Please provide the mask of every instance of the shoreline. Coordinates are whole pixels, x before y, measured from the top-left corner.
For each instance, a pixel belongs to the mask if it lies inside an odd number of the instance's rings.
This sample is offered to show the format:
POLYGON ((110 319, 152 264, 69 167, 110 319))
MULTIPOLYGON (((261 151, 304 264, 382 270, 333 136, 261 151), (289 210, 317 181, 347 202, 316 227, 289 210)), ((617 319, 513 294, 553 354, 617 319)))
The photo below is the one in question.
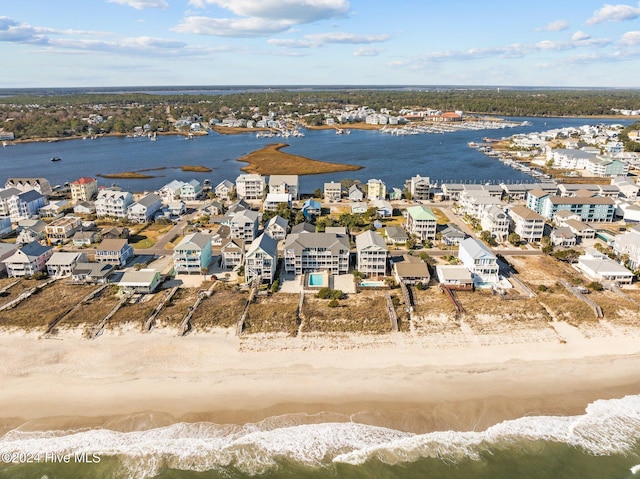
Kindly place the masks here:
POLYGON ((577 344, 544 343, 532 344, 496 344, 473 347, 466 345, 427 349, 426 344, 407 344, 406 338, 389 336, 387 342, 356 346, 346 338, 315 338, 315 342, 290 339, 277 343, 290 345, 290 349, 243 348, 243 342, 261 344, 261 338, 237 339, 231 330, 218 330, 180 338, 166 331, 108 333, 95 340, 82 339, 76 332, 66 331, 57 339, 39 339, 35 333, 0 333, 0 346, 5 358, 0 368, 3 393, 0 399, 0 433, 21 425, 30 429, 114 425, 133 429, 157 427, 178 421, 241 424, 296 414, 294 421, 315 421, 324 417, 335 422, 353 421, 416 433, 440 430, 481 430, 505 420, 532 415, 581 415, 588 404, 598 399, 611 399, 640 393, 640 342, 634 337, 584 339, 577 344))

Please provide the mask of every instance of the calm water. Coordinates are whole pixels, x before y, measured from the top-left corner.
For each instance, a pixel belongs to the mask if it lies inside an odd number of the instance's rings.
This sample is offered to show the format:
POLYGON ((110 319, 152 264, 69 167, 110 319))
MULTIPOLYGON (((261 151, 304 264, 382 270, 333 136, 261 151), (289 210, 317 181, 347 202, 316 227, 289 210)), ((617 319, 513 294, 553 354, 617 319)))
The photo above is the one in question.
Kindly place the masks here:
MULTIPOLYGON (((108 186, 115 182, 129 191, 156 190, 171 180, 210 179, 214 185, 226 178, 232 181, 241 173, 240 168, 246 165, 235 160, 272 142, 283 141, 291 145, 283 151, 319 160, 365 166, 359 171, 300 177, 301 192, 311 192, 327 181, 351 178, 366 182, 370 178, 380 178, 390 187, 402 187, 406 179, 417 174, 444 181, 501 181, 514 182, 531 181, 531 177, 504 165, 496 159, 490 158, 467 145, 469 141, 480 142, 484 136, 499 137, 569 126, 602 123, 602 120, 529 118, 533 126, 499 130, 469 131, 431 135, 427 134, 402 136, 385 135, 377 131, 355 130, 349 135, 335 135, 333 130, 305 131, 305 138, 272 139, 256 138, 255 134, 221 135, 214 133, 188 141, 179 136, 159 137, 155 143, 143 138, 103 138, 95 140, 73 140, 50 143, 32 143, 0 148, 0 184, 10 177, 44 176, 54 185, 74 180, 79 177, 146 169, 165 168, 145 172, 157 177, 143 180, 100 179, 100 184, 108 186), (203 165, 213 169, 210 173, 181 172, 179 165, 203 165), (50 158, 56 156, 63 158, 60 162, 51 162, 50 158)), ((624 123, 619 120, 608 123, 624 123)))
POLYGON ((182 423, 140 431, 122 432, 106 429, 36 432, 9 431, 0 440, 0 452, 3 458, 16 451, 27 455, 45 451, 62 456, 84 451, 101 457, 99 463, 84 464, 73 461, 63 465, 44 462, 20 465, 0 465, 0 479, 41 478, 156 478, 167 479, 241 478, 256 477, 260 479, 328 477, 362 479, 369 478, 534 479, 613 479, 634 478, 633 467, 640 464, 640 396, 627 396, 620 399, 594 401, 588 406, 584 414, 576 416, 529 416, 503 422, 481 432, 456 432, 448 431, 417 434, 351 422, 318 422, 317 415, 305 417, 300 414, 270 418, 260 423, 236 426, 207 423, 182 423))

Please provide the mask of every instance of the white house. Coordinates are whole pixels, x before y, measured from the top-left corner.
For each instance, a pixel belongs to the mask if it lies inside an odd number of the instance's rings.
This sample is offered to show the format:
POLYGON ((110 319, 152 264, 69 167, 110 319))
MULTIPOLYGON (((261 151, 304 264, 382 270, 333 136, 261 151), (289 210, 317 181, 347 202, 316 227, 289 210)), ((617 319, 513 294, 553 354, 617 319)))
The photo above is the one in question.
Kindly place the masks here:
POLYGON ((593 248, 587 248, 584 255, 578 258, 577 268, 583 272, 587 277, 593 281, 607 281, 614 282, 618 284, 631 284, 633 277, 633 273, 623 266, 607 257, 607 256, 593 248))
POLYGON ((216 197, 222 200, 225 200, 230 198, 234 188, 234 186, 232 182, 226 179, 222 181, 215 187, 214 192, 216 197))
POLYGON ((249 200, 257 200, 262 198, 265 190, 265 179, 261 175, 255 174, 242 174, 236 178, 235 187, 238 198, 249 200))
POLYGON ((99 190, 95 204, 97 217, 104 217, 127 218, 127 209, 134 201, 133 196, 130 192, 107 189, 99 190))
POLYGON ((310 233, 288 234, 284 247, 285 272, 289 273, 300 274, 311 271, 321 271, 326 270, 333 274, 347 274, 349 266, 349 240, 347 236, 333 233, 310 233))
POLYGON ((285 239, 287 234, 288 228, 288 221, 278 215, 276 215, 270 219, 267 223, 265 227, 265 232, 269 233, 274 239, 281 240, 285 239))
POLYGON ((417 205, 407 209, 406 225, 406 229, 408 233, 415 235, 421 240, 431 240, 435 239, 436 235, 437 219, 430 209, 421 205, 417 205))
POLYGON ((240 266, 244 264, 245 244, 243 240, 239 239, 226 238, 222 240, 220 251, 221 251, 221 265, 223 269, 230 270, 240 266))
POLYGON ((471 272, 474 279, 474 283, 497 283, 499 280, 499 268, 497 262, 497 257, 480 241, 470 237, 465 239, 460 243, 458 257, 465 267, 471 272))
POLYGON ((299 197, 299 179, 298 175, 271 175, 269 178, 269 193, 276 194, 290 194, 293 200, 297 200, 299 197))
POLYGON ((179 195, 181 200, 188 201, 193 201, 199 198, 202 193, 202 185, 195 179, 193 179, 188 182, 182 184, 179 195))
POLYGON ((48 246, 43 246, 36 242, 32 242, 21 246, 23 247, 14 252, 14 254, 3 260, 7 273, 8 277, 18 277, 29 276, 46 269, 46 263, 53 253, 53 249, 48 246))
POLYGON ((131 204, 127 209, 127 216, 130 221, 138 223, 145 223, 153 219, 156 212, 160 210, 162 206, 162 199, 159 195, 152 193, 141 198, 137 201, 131 204))
POLYGON ((245 277, 247 284, 257 279, 261 282, 273 282, 277 268, 278 254, 277 247, 278 241, 266 233, 264 233, 252 242, 245 256, 245 277))
POLYGON ((507 239, 509 232, 509 218, 503 209, 498 206, 492 206, 482 212, 480 220, 482 230, 490 232, 492 237, 496 239, 498 242, 502 242, 507 239))
POLYGON ((510 208, 508 213, 513 223, 513 231, 519 235, 521 240, 529 242, 537 242, 541 240, 544 232, 544 218, 534 211, 524 206, 516 205, 510 208))
POLYGON ((340 183, 332 181, 333 182, 324 183, 324 199, 328 201, 340 201, 342 194, 342 187, 340 183))
POLYGON ((47 272, 50 277, 61 278, 71 276, 74 269, 79 262, 86 261, 86 255, 78 252, 54 252, 46 263, 47 272))

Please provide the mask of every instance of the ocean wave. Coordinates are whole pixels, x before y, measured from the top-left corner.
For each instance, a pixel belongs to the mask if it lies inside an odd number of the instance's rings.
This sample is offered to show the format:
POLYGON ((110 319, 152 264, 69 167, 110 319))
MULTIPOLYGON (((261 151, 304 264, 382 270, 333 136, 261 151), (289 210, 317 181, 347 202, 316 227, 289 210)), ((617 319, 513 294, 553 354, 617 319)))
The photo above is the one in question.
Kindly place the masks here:
POLYGON ((185 470, 202 471, 231 467, 248 474, 259 474, 276 465, 279 460, 286 460, 313 467, 319 467, 333 463, 362 464, 374 458, 389 464, 415 461, 421 458, 440 458, 444 460, 479 459, 483 451, 528 440, 566 443, 595 455, 624 453, 634 446, 640 434, 640 396, 628 396, 620 399, 594 401, 586 409, 585 414, 577 416, 531 416, 502 422, 480 432, 470 431, 465 432, 443 431, 424 434, 415 434, 382 427, 350 422, 317 422, 332 415, 288 415, 271 418, 259 423, 242 425, 221 425, 210 423, 181 423, 140 431, 123 432, 103 428, 63 431, 25 431, 18 429, 10 431, 0 438, 0 453, 42 454, 46 451, 60 455, 85 452, 105 456, 116 456, 120 459, 123 477, 149 478, 169 468, 185 470))

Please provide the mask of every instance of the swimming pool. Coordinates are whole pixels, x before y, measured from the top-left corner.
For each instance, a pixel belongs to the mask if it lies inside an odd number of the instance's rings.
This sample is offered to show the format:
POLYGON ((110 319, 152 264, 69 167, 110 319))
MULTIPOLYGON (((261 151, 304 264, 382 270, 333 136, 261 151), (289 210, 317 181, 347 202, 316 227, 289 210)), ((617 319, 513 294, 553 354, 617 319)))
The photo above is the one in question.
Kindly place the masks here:
POLYGON ((325 272, 319 272, 315 273, 309 273, 308 276, 307 285, 310 287, 328 287, 328 274, 325 272))
POLYGON ((361 287, 385 287, 387 286, 385 282, 383 281, 362 281, 360 284, 361 287))

